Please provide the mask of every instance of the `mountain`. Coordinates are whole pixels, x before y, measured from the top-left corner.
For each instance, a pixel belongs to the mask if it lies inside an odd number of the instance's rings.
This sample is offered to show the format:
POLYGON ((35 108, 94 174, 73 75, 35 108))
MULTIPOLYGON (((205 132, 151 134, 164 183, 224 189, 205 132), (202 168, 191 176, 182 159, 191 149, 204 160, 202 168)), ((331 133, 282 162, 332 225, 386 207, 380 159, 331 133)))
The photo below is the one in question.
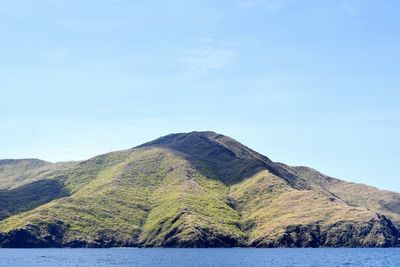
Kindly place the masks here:
POLYGON ((2 160, 0 164, 0 247, 102 247, 125 246, 154 247, 228 247, 241 246, 264 247, 385 247, 400 246, 400 194, 381 190, 365 185, 350 183, 327 176, 307 167, 292 167, 281 163, 277 163, 230 138, 213 132, 193 132, 168 135, 131 149, 104 154, 81 162, 50 163, 37 160, 2 160))
POLYGON ((0 160, 0 189, 9 189, 20 184, 20 183, 25 181, 29 174, 43 167, 51 165, 52 163, 36 159, 18 159, 20 160, 12 159, 6 160, 0 160))
POLYGON ((0 221, 14 214, 32 209, 57 198, 63 197, 68 195, 62 183, 57 179, 57 175, 62 176, 66 167, 71 165, 71 163, 58 163, 54 164, 36 159, 23 159, 19 160, 0 160, 0 221))

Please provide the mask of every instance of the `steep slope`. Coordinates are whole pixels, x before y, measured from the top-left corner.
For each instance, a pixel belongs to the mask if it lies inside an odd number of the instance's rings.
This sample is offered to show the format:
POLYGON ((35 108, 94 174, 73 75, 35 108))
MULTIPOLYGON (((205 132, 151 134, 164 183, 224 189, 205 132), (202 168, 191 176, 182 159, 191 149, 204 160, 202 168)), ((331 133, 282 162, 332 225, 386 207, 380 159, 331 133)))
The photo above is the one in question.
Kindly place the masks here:
POLYGON ((339 247, 376 247, 396 246, 398 242, 399 232, 386 218, 370 211, 365 208, 357 208, 351 207, 339 199, 327 196, 318 191, 294 189, 285 181, 265 170, 256 175, 231 187, 231 196, 237 200, 237 208, 241 211, 243 227, 249 235, 249 245, 259 247, 320 247, 324 246, 339 247))
POLYGON ((239 246, 244 244, 245 235, 239 228, 239 223, 240 217, 236 210, 229 206, 228 196, 229 190, 221 181, 205 177, 191 166, 189 162, 181 158, 180 165, 173 169, 175 173, 167 176, 159 187, 153 193, 151 197, 151 209, 146 222, 143 227, 143 232, 141 236, 141 245, 146 246, 181 247, 224 247, 239 246))
POLYGON ((184 158, 191 162, 204 176, 218 179, 228 185, 236 183, 253 175, 262 170, 266 169, 284 179, 294 187, 303 188, 307 188, 307 182, 293 173, 290 169, 273 162, 268 158, 254 151, 229 137, 212 132, 189 132, 191 133, 172 134, 165 136, 148 143, 144 144, 138 147, 154 147, 169 148, 175 151, 179 151, 184 158))
POLYGON ((52 200, 68 195, 68 190, 64 187, 62 180, 65 174, 75 163, 71 162, 59 163, 54 164, 34 159, 26 160, 3 160, 2 169, 0 169, 0 177, 4 179, 0 181, 0 220, 4 219, 17 213, 35 208, 52 200))
MULTIPOLYGON (((85 161, 79 162, 74 162, 48 163, 32 168, 21 168, 13 178, 13 183, 9 178, 7 181, 8 189, 0 189, 0 220, 4 219, 20 212, 27 211, 56 199, 71 195, 96 177, 102 170, 126 160, 126 156, 131 152, 128 151, 120 151, 101 155, 85 161)), ((19 160, 5 160, 2 162, 19 162, 19 160)), ((18 168, 16 164, 13 168, 18 168)), ((27 160, 20 160, 24 162, 27 160)))
MULTIPOLYGON (((400 232, 383 214, 395 219, 397 212, 395 208, 370 208, 373 195, 365 195, 366 200, 361 201, 353 191, 344 186, 343 182, 300 167, 292 167, 275 162, 228 137, 211 132, 194 132, 185 134, 172 134, 132 149, 104 154, 85 161, 62 165, 47 171, 36 171, 37 175, 27 175, 23 184, 19 182, 0 193, 0 209, 9 211, 0 222, 0 247, 108 247, 112 246, 215 247, 249 246, 266 247, 313 247, 328 246, 375 247, 400 246, 400 232), (26 190, 43 199, 42 203, 18 194, 13 197, 14 190, 26 190), (19 209, 19 204, 27 202, 32 208, 19 209), (46 183, 54 183, 47 189, 46 183), (44 183, 35 188, 36 183, 44 183)), ((393 200, 397 198, 399 194, 393 193, 393 200)))
MULTIPOLYGON (((140 220, 140 216, 136 216, 145 204, 140 199, 135 202, 135 195, 125 196, 126 192, 123 189, 125 178, 129 173, 122 175, 125 164, 132 158, 131 151, 120 151, 99 156, 80 163, 71 169, 57 180, 63 184, 64 189, 68 191, 68 196, 54 201, 27 212, 19 214, 1 222, 0 228, 5 232, 9 232, 5 237, 0 235, 0 242, 3 246, 16 247, 27 247, 70 246, 105 246, 132 245, 132 228, 137 232, 138 228, 134 220, 140 220), (113 216, 117 211, 119 216, 113 216), (115 232, 121 226, 121 231, 115 232), (118 177, 117 182, 112 178, 118 177), (121 236, 125 236, 121 242, 121 236)), ((140 187, 136 186, 135 190, 141 195, 140 187)))
POLYGON ((329 191, 348 204, 348 205, 356 207, 365 207, 372 211, 382 214, 389 218, 396 226, 400 227, 400 194, 391 191, 381 190, 371 186, 344 181, 324 175, 317 171, 306 167, 293 167, 293 170, 299 175, 310 181, 310 183, 314 183, 319 185, 329 191))
MULTIPOLYGON (((207 179, 200 174, 185 160, 165 149, 153 148, 145 148, 122 152, 125 160, 103 169, 90 181, 68 197, 54 201, 28 212, 17 215, 0 222, 0 230, 8 234, 0 235, 0 245, 7 247, 85 246, 90 247, 127 246, 175 246, 184 247, 229 246, 239 245, 243 234, 238 228, 239 215, 226 202, 228 190, 220 181, 207 179)), ((67 181, 76 180, 68 177, 67 181)), ((101 159, 93 159, 94 163, 101 159)), ((92 161, 89 165, 94 166, 92 161)))
POLYGON ((9 189, 16 186, 22 182, 28 177, 29 177, 32 172, 41 168, 47 166, 51 165, 51 163, 37 159, 22 159, 18 160, 12 159, 6 160, 0 160, 0 189, 9 189))

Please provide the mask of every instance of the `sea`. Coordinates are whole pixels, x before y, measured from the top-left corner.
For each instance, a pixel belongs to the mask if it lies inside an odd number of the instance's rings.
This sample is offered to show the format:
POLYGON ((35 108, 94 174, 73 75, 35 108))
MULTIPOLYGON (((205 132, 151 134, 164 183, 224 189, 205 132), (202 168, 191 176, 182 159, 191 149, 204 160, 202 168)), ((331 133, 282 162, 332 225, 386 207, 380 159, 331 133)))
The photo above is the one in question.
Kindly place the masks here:
POLYGON ((111 249, 0 249, 0 266, 11 267, 32 267, 41 266, 45 267, 98 266, 173 266, 181 267, 200 266, 221 267, 250 266, 269 266, 273 267, 286 266, 383 266, 400 266, 400 249, 392 248, 302 248, 295 249, 289 248, 277 248, 273 249, 251 248, 209 249, 187 249, 153 248, 140 249, 130 248, 113 248, 111 249))

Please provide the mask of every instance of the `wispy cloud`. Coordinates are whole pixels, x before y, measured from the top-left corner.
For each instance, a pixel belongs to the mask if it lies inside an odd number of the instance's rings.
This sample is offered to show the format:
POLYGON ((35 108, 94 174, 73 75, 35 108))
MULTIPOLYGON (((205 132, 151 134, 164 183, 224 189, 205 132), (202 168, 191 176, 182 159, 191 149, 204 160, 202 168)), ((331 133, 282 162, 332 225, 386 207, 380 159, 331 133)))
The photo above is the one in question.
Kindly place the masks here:
POLYGON ((72 51, 68 48, 63 47, 59 48, 53 49, 42 53, 40 56, 45 60, 50 63, 64 63, 70 59, 72 51))
POLYGON ((294 0, 244 0, 239 2, 239 7, 242 8, 253 8, 257 7, 257 8, 261 7, 265 10, 272 12, 277 12, 283 9, 284 8, 294 0))
POLYGON ((357 1, 343 0, 333 0, 335 1, 327 0, 322 1, 320 0, 243 0, 239 2, 239 8, 243 8, 247 9, 254 8, 262 8, 262 9, 273 13, 281 11, 292 6, 296 6, 298 11, 311 11, 312 13, 324 15, 344 14, 349 15, 359 15, 361 11, 360 4, 366 1, 361 0, 357 1))
POLYGON ((193 47, 182 52, 175 63, 171 65, 183 71, 188 72, 195 75, 203 75, 213 70, 221 69, 233 63, 237 57, 237 53, 235 49, 233 49, 232 44, 220 43, 216 42, 214 39, 208 38, 202 38, 195 41, 193 47))
POLYGON ((345 1, 341 1, 325 2, 327 3, 316 1, 310 1, 309 11, 310 11, 317 14, 324 15, 333 15, 342 14, 352 16, 356 16, 360 14, 361 12, 360 3, 361 5, 362 1, 357 2, 351 1, 347 1, 343 0, 345 1))

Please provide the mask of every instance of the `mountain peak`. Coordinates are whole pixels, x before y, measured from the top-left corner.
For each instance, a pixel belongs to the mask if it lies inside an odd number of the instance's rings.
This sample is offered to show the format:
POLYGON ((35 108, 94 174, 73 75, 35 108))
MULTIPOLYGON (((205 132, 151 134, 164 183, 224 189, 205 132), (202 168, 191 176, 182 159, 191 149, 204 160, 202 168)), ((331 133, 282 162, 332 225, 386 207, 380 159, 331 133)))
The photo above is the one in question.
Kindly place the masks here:
POLYGON ((287 180, 290 184, 294 185, 296 177, 293 173, 289 171, 280 165, 276 164, 267 157, 251 149, 230 137, 210 131, 195 131, 187 133, 178 133, 166 135, 155 140, 138 146, 138 148, 149 147, 156 147, 167 148, 179 152, 197 168, 205 176, 217 178, 227 184, 233 184, 253 175, 262 170, 267 170, 287 180))
POLYGON ((147 146, 152 145, 164 145, 179 142, 184 139, 188 140, 196 138, 204 138, 213 139, 217 136, 224 136, 222 135, 212 131, 191 131, 193 132, 183 133, 172 133, 158 138, 154 140, 141 145, 139 147, 147 146))

